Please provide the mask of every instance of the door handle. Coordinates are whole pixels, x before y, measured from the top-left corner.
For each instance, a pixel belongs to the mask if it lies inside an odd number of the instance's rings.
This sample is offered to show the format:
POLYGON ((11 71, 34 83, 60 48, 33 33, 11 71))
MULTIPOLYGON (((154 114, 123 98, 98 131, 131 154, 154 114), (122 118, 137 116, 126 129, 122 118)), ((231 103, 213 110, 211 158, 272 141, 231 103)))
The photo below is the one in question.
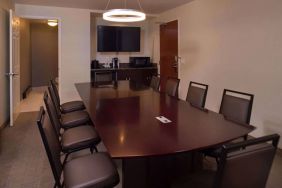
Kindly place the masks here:
POLYGON ((181 57, 180 56, 176 56, 174 57, 175 61, 175 62, 179 62, 181 59, 181 57))
POLYGON ((178 66, 177 62, 176 64, 175 62, 172 66, 173 68, 177 68, 178 66))
POLYGON ((20 74, 17 73, 6 73, 6 76, 16 76, 20 74))

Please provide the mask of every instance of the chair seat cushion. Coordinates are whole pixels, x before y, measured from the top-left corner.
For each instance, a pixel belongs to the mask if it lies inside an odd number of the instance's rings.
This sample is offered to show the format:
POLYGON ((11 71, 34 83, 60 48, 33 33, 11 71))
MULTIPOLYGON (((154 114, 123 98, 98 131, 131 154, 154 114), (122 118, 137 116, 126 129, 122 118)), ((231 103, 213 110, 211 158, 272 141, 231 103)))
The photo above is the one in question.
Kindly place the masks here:
POLYGON ((119 183, 119 176, 114 164, 110 158, 109 154, 105 153, 97 153, 85 156, 74 159, 66 163, 64 170, 64 179, 66 188, 72 188, 93 187, 101 188, 104 187, 113 187, 119 183))
POLYGON ((62 114, 61 119, 61 125, 63 129, 67 129, 75 127, 82 125, 84 125, 90 122, 90 118, 87 112, 85 111, 76 111, 66 114, 62 114))
POLYGON ((94 128, 93 126, 89 126, 85 125, 85 126, 76 127, 71 129, 67 129, 62 136, 61 142, 62 144, 62 150, 65 152, 67 152, 71 150, 74 150, 82 148, 86 148, 97 145, 101 140, 98 134, 94 128))
POLYGON ((61 112, 64 113, 68 113, 76 111, 83 110, 85 109, 85 107, 82 101, 70 101, 72 102, 68 102, 61 104, 61 112))

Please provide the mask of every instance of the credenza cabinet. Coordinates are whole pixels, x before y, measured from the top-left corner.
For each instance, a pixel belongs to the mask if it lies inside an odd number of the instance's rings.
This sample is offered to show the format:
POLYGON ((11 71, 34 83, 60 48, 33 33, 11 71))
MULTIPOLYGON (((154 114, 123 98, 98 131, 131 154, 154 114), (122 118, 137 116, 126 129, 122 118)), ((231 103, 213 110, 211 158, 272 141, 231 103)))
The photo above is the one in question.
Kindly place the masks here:
POLYGON ((145 84, 145 85, 149 85, 151 80, 152 76, 159 74, 158 73, 157 67, 147 67, 143 68, 131 68, 103 69, 92 69, 91 72, 91 81, 94 82, 105 81, 109 81, 109 79, 114 80, 130 80, 145 84))

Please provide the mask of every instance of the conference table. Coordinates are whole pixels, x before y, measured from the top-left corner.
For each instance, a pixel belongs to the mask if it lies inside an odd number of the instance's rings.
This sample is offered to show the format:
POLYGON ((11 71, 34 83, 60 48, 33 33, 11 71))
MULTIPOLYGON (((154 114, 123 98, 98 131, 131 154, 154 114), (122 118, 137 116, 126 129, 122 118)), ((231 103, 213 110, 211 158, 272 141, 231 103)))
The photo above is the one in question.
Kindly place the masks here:
MULTIPOLYGON (((187 102, 156 91, 147 86, 131 81, 118 81, 108 85, 96 83, 77 83, 76 87, 96 128, 107 150, 113 159, 122 159, 123 181, 123 187, 157 187, 150 183, 159 178, 154 178, 153 171, 157 168, 161 169, 156 174, 168 170, 161 167, 168 166, 163 163, 171 163, 175 160, 174 156, 182 155, 188 153, 194 153, 209 148, 222 145, 227 142, 246 135, 254 130, 254 126, 237 124, 231 121, 226 120, 222 115, 211 111, 198 109, 192 106, 187 102), (165 117, 168 121, 163 123, 155 117, 165 117), (154 164, 158 162, 162 163, 154 168, 154 164)), ((166 182, 164 179, 159 182, 166 182)), ((161 176, 163 178, 168 176, 161 176)), ((178 166, 173 164, 172 166, 178 166)))

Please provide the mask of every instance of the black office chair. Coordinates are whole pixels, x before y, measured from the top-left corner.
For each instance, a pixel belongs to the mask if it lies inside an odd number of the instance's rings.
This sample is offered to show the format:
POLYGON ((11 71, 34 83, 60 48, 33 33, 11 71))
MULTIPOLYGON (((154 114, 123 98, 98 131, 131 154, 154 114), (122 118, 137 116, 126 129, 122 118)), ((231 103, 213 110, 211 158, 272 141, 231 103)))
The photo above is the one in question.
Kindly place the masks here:
POLYGON ((189 86, 187 94, 186 101, 190 103, 193 106, 202 109, 204 109, 205 106, 206 98, 208 90, 208 85, 191 81, 189 85, 189 86))
POLYGON ((61 104, 58 90, 55 80, 50 80, 50 84, 51 88, 54 92, 55 96, 54 101, 59 107, 61 113, 67 113, 75 111, 84 110, 85 108, 85 107, 82 101, 72 101, 61 104))
POLYGON ((159 91, 160 82, 160 78, 157 76, 152 76, 150 84, 150 86, 153 90, 158 91, 159 91))
MULTIPOLYGON (((225 119, 241 124, 248 126, 250 124, 250 120, 252 111, 252 107, 254 98, 254 94, 245 93, 237 91, 232 90, 224 89, 219 113, 223 115, 225 119), (238 96, 234 96, 234 94, 236 95, 238 96)), ((245 141, 248 137, 248 134, 243 137, 245 141)), ((237 139, 232 142, 240 141, 242 140, 238 139, 237 139)))
POLYGON ((173 97, 178 97, 178 89, 180 80, 177 78, 173 78, 169 77, 166 82, 165 91, 166 94, 173 97))
POLYGON ((219 113, 224 115, 223 116, 227 119, 238 123, 245 124, 249 124, 250 122, 251 115, 253 102, 254 96, 253 94, 245 93, 237 91, 225 89, 224 88, 222 100, 219 113), (234 94, 236 95, 238 96, 234 96, 234 94))
POLYGON ((64 164, 62 164, 60 159, 61 153, 61 146, 56 134, 52 126, 49 118, 45 114, 43 108, 41 108, 39 115, 37 119, 37 123, 40 133, 51 168, 55 181, 54 187, 64 188, 63 187, 69 188, 74 187, 78 188, 95 187, 113 187, 119 183, 119 176, 114 164, 113 163, 109 154, 105 153, 97 153, 84 156, 71 160, 64 164), (63 174, 63 182, 61 177, 63 174))
POLYGON ((60 123, 62 128, 66 129, 76 127, 82 125, 88 124, 92 124, 91 120, 88 113, 85 111, 75 111, 64 114, 61 114, 59 109, 56 105, 56 104, 52 98, 54 98, 54 94, 50 87, 48 87, 49 93, 51 97, 48 96, 47 92, 44 93, 44 101, 47 108, 48 105, 50 109, 52 105, 52 109, 56 114, 56 116, 60 123))
POLYGON ((217 171, 216 172, 212 171, 204 170, 182 177, 175 181, 174 185, 170 187, 185 187, 204 188, 208 187, 219 188, 265 188, 269 174, 277 148, 280 136, 276 134, 271 135, 249 140, 238 143, 228 144, 230 145, 224 145, 221 150, 220 159, 217 171), (273 142, 270 144, 267 142, 273 142))
MULTIPOLYGON (((67 161, 69 154, 85 149, 90 149, 90 150, 92 154, 94 149, 97 153, 98 151, 96 147, 100 142, 101 140, 97 132, 94 127, 90 126, 84 126, 76 127, 62 131, 60 127, 59 122, 55 119, 54 114, 48 105, 47 109, 49 120, 50 118, 51 124, 52 126, 57 135, 57 139, 59 140, 61 144, 62 152, 66 154, 64 161, 64 163, 67 161)), ((45 111, 42 106, 40 110, 43 116, 44 114, 45 116, 45 111)))
MULTIPOLYGON (((229 120, 242 125, 247 126, 249 125, 250 121, 251 114, 253 101, 254 99, 254 95, 237 91, 232 90, 224 89, 219 113, 223 115, 225 119, 229 120)), ((217 162, 218 163, 220 152, 221 154, 221 147, 217 147, 219 148, 213 148, 205 150, 204 153, 207 157, 208 156, 215 158, 217 162)), ((238 139, 233 140, 232 142, 236 142, 249 139, 248 138, 248 134, 243 137, 238 139)))

